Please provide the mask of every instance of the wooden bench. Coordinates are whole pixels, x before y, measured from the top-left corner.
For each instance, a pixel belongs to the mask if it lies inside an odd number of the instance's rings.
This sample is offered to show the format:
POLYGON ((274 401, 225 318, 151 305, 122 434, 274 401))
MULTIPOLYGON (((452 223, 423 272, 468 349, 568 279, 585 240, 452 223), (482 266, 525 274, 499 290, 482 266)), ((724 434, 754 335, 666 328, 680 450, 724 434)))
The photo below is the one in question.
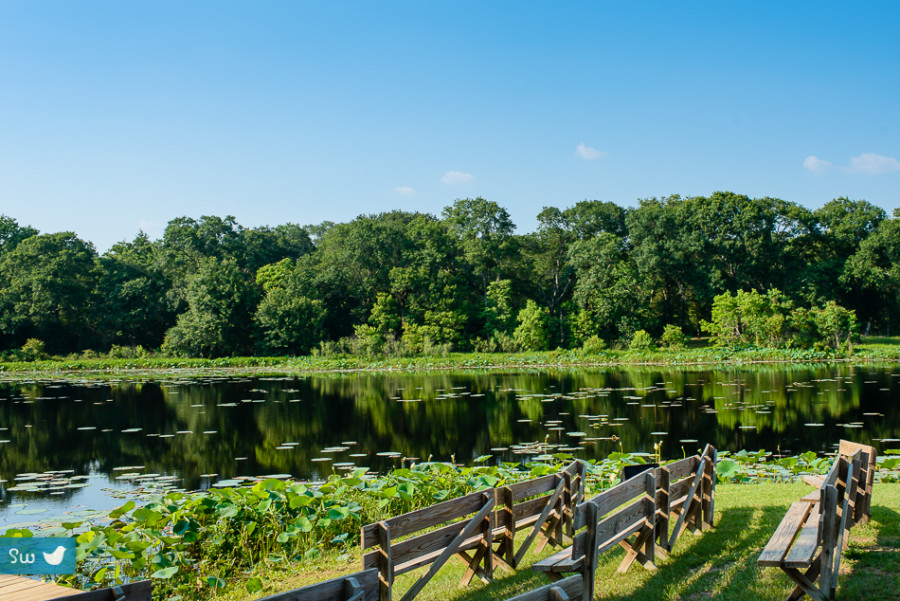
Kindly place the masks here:
POLYGON ((363 569, 375 568, 379 571, 379 601, 390 601, 393 581, 396 576, 430 565, 429 569, 400 600, 411 601, 450 558, 457 557, 468 566, 460 584, 466 586, 477 576, 486 583, 492 579, 495 566, 511 572, 536 539, 541 549, 547 544, 562 544, 565 532, 575 534, 572 525, 575 504, 582 499, 585 465, 576 460, 561 472, 495 489, 490 489, 441 503, 373 524, 362 527, 363 569), (515 533, 529 527, 531 531, 517 551, 514 547, 515 533))
POLYGON ((571 543, 571 538, 574 534, 573 523, 575 506, 583 500, 583 496, 586 467, 582 461, 575 461, 559 473, 497 488, 495 500, 498 509, 496 523, 503 529, 499 534, 500 545, 496 556, 513 568, 517 567, 531 546, 537 541, 536 551, 540 553, 547 544, 562 546, 571 543), (531 531, 517 550, 513 545, 516 533, 530 527, 531 531))
POLYGON ((583 592, 585 588, 584 576, 580 575, 574 575, 506 600, 509 601, 568 601, 577 599, 581 600, 583 596, 583 592))
POLYGON ((759 567, 779 567, 797 585, 786 599, 795 601, 807 594, 816 601, 834 599, 842 549, 846 547, 849 530, 856 523, 868 520, 876 457, 874 448, 842 440, 834 464, 818 490, 793 503, 756 562, 759 567))
POLYGON ((585 530, 576 534, 572 546, 532 565, 533 570, 545 572, 552 581, 562 580, 564 573, 577 572, 582 576, 585 585, 582 594, 583 600, 593 599, 594 579, 599 554, 618 545, 626 548, 626 555, 617 570, 622 574, 636 561, 648 570, 655 571, 656 493, 656 470, 650 470, 605 491, 577 506, 573 525, 576 530, 585 530), (634 534, 634 540, 628 540, 634 534))
POLYGON ((450 558, 457 556, 469 566, 462 582, 469 582, 475 574, 486 580, 492 579, 495 556, 493 552, 495 489, 488 489, 365 526, 362 530, 363 569, 376 568, 378 572, 380 601, 390 601, 392 584, 396 576, 430 565, 429 570, 417 580, 403 596, 401 601, 411 601, 450 558), (376 549, 367 553, 366 549, 376 549))
POLYGON ((712 527, 715 498, 715 491, 717 450, 711 445, 707 445, 701 454, 661 466, 657 471, 657 517, 656 521, 658 550, 661 554, 671 553, 676 541, 686 530, 698 534, 712 527), (674 519, 674 526, 670 534, 670 525, 674 519))
POLYGON ((257 601, 374 601, 378 599, 379 589, 378 571, 374 568, 282 593, 266 597, 257 601))

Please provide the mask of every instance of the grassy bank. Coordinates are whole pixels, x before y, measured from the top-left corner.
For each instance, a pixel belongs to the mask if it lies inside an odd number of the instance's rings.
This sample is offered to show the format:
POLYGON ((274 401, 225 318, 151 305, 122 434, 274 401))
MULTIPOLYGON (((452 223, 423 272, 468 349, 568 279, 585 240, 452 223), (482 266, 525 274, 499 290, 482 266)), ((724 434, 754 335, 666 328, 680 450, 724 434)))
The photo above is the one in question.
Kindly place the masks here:
POLYGON ((0 363, 0 373, 109 372, 113 373, 143 370, 259 370, 306 373, 341 371, 434 370, 453 369, 457 370, 497 368, 517 369, 541 367, 599 367, 637 365, 703 366, 803 362, 823 363, 840 362, 900 362, 900 337, 864 339, 848 353, 829 350, 761 348, 721 348, 709 346, 693 346, 677 349, 657 349, 641 351, 610 349, 594 354, 587 354, 579 350, 560 350, 540 352, 504 353, 452 353, 440 356, 382 357, 337 356, 263 357, 226 357, 211 359, 151 356, 134 358, 57 358, 37 361, 0 363))
MULTIPOLYGON (((811 489, 803 484, 755 483, 751 484, 719 484, 716 491, 715 528, 699 536, 686 535, 680 538, 670 559, 658 561, 659 571, 652 573, 635 566, 624 575, 615 572, 624 554, 622 548, 601 554, 598 569, 596 599, 637 601, 719 599, 726 601, 782 601, 793 588, 787 576, 777 569, 758 570, 755 560, 791 504, 811 489)), ((843 552, 837 597, 846 601, 895 598, 900 570, 900 483, 875 485, 871 523, 853 528, 850 537, 850 549, 843 552)), ((522 567, 513 576, 497 570, 497 580, 487 585, 478 582, 461 590, 457 585, 465 567, 459 562, 449 563, 416 599, 423 601, 470 601, 506 598, 545 584, 546 577, 528 570, 531 563, 554 552, 550 550, 538 555, 529 552, 522 567)), ((344 553, 332 552, 314 561, 261 566, 257 569, 267 583, 265 590, 251 595, 240 589, 219 592, 214 598, 224 601, 245 601, 359 570, 359 550, 344 553)), ((393 596, 398 599, 419 575, 418 571, 399 577, 393 596)))

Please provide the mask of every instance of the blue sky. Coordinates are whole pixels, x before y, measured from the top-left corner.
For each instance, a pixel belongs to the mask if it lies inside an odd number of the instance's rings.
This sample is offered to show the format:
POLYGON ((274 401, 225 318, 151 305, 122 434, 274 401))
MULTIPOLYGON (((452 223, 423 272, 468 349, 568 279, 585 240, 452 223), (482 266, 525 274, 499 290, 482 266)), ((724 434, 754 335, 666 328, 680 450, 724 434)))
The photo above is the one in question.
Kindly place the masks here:
POLYGON ((867 200, 890 211, 900 205, 900 36, 896 35, 900 4, 881 2, 323 2, 162 2, 0 0, 0 212, 46 232, 72 230, 104 249, 143 230, 158 238, 169 220, 179 216, 233 215, 245 226, 349 221, 358 215, 398 209, 438 213, 457 198, 483 196, 507 208, 521 231, 530 231, 542 206, 566 207, 588 198, 632 206, 641 198, 673 194, 706 195, 718 190, 784 198, 814 208, 838 196, 867 200))

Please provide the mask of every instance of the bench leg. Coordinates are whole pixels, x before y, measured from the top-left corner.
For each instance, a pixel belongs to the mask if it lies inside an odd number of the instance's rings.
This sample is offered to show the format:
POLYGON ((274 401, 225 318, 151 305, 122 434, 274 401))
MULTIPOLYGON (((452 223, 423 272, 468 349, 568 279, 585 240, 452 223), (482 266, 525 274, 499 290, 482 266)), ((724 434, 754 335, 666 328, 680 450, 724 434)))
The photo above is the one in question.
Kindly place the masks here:
MULTIPOLYGON (((811 582, 815 582, 819 575, 820 571, 820 563, 821 555, 816 557, 816 558, 811 565, 803 575, 808 580, 811 582)), ((802 587, 798 585, 785 601, 799 601, 806 593, 802 587)))
POLYGON ((638 561, 643 567, 651 571, 657 570, 652 558, 640 550, 649 542, 654 533, 654 529, 650 527, 645 527, 639 531, 636 539, 634 543, 630 543, 626 541, 620 541, 620 545, 626 549, 627 553, 617 570, 620 573, 625 573, 634 561, 638 561))
MULTIPOLYGON (((828 596, 816 587, 814 583, 796 568, 782 568, 785 573, 794 581, 803 592, 811 597, 815 601, 828 601, 828 596)), ((793 592, 790 598, 789 599, 793 597, 793 592)))
POLYGON ((482 569, 480 565, 485 555, 485 548, 479 547, 471 558, 466 552, 460 552, 456 555, 469 567, 460 582, 459 586, 462 587, 468 586, 476 575, 486 584, 490 582, 487 573, 482 569))

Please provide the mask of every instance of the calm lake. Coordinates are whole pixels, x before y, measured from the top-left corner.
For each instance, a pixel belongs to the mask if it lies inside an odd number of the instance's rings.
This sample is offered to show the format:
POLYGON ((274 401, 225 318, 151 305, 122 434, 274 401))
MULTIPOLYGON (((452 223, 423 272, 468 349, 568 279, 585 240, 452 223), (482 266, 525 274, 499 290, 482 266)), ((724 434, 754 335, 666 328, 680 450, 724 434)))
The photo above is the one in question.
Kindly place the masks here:
POLYGON ((657 368, 408 374, 334 374, 268 377, 205 377, 193 379, 126 378, 111 380, 0 380, 0 526, 30 522, 52 515, 71 514, 120 505, 122 495, 169 488, 202 489, 237 478, 275 474, 313 480, 361 465, 379 472, 413 458, 470 463, 479 455, 493 455, 490 461, 526 462, 547 453, 566 452, 585 459, 601 458, 613 451, 652 452, 658 443, 664 458, 679 458, 710 442, 721 450, 764 449, 786 453, 829 450, 841 437, 875 445, 880 451, 900 447, 900 366, 784 366, 773 367, 697 370, 657 368))

